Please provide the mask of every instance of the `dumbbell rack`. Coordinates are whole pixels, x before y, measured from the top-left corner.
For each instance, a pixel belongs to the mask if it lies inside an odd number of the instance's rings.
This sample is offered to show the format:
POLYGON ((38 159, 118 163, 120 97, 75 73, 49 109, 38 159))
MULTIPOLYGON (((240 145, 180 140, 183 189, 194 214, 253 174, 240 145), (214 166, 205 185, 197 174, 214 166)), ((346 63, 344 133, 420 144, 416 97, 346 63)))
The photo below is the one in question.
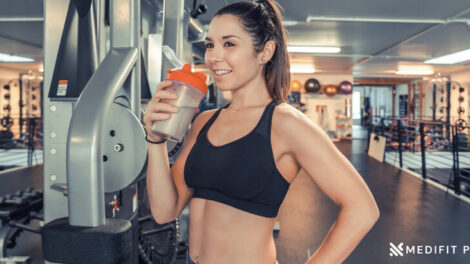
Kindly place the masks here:
MULTIPOLYGON (((7 258, 6 255, 6 249, 13 248, 16 246, 16 239, 20 234, 24 230, 40 234, 41 230, 27 226, 32 219, 44 220, 40 214, 43 208, 43 194, 42 190, 38 190, 31 188, 26 189, 17 191, 15 194, 8 194, 0 197, 0 263, 10 263, 13 261, 11 257, 7 258)), ((15 257, 15 263, 27 263, 29 257, 15 257)))

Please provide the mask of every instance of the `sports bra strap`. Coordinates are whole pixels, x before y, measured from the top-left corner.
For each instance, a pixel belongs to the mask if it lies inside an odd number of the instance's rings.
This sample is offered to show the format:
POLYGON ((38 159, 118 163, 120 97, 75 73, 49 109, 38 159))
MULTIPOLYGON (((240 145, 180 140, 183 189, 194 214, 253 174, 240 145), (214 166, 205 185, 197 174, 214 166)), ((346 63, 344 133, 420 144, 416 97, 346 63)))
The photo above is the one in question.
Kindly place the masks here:
POLYGON ((272 117, 275 107, 279 104, 282 103, 282 100, 273 100, 268 106, 260 120, 258 126, 256 130, 256 132, 262 135, 269 140, 270 143, 270 136, 272 117))
POLYGON ((222 108, 219 108, 211 117, 205 124, 200 131, 197 137, 197 140, 203 134, 205 130, 207 130, 217 117, 220 113, 222 109, 228 106, 228 105, 222 108))

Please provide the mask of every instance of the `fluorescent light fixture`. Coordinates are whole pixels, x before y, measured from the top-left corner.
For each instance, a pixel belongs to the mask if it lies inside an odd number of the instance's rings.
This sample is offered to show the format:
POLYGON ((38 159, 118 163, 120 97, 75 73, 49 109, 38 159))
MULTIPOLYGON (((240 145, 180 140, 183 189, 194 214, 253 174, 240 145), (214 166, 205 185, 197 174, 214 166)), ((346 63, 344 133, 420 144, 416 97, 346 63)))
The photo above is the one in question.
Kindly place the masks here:
POLYGON ((45 71, 44 70, 43 67, 40 67, 39 69, 39 73, 40 71, 41 73, 45 71))
POLYGON ((415 69, 417 70, 405 69, 400 69, 396 71, 396 74, 403 75, 431 75, 435 72, 432 70, 421 70, 415 69))
POLYGON ((10 55, 2 53, 0 53, 0 62, 33 62, 34 60, 34 59, 18 56, 10 55))
POLYGON ((342 50, 338 47, 328 47, 310 46, 288 46, 287 48, 288 52, 299 53, 338 53, 342 50))
POLYGON ((315 68, 311 66, 291 66, 290 71, 292 73, 313 73, 315 72, 315 68))
POLYGON ((424 61, 424 63, 429 64, 454 64, 465 61, 470 60, 470 49, 466 49, 468 50, 465 50, 453 53, 439 57, 431 59, 424 61))

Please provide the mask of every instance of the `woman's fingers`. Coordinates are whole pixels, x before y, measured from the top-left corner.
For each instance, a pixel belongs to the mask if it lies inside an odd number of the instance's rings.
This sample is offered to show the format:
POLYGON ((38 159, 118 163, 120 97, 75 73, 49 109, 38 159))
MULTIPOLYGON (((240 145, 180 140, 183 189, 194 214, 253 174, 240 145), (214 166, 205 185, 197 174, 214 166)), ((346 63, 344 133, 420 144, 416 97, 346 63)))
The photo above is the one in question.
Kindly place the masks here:
POLYGON ((152 101, 161 101, 161 99, 165 99, 172 100, 177 99, 177 95, 174 93, 169 91, 163 90, 158 91, 158 89, 154 94, 152 98, 152 101))
POLYGON ((168 80, 165 80, 161 82, 157 85, 157 87, 156 91, 163 90, 168 87, 172 85, 172 81, 168 80))
POLYGON ((177 113, 179 108, 167 102, 169 101, 177 99, 177 95, 171 91, 165 89, 172 85, 172 81, 166 80, 157 85, 157 89, 149 103, 145 112, 143 121, 147 128, 151 128, 153 122, 158 121, 162 121, 166 120, 170 118, 172 113, 177 113))
POLYGON ((153 105, 151 111, 154 112, 167 112, 174 113, 178 112, 178 107, 175 106, 171 104, 162 102, 160 102, 153 105))

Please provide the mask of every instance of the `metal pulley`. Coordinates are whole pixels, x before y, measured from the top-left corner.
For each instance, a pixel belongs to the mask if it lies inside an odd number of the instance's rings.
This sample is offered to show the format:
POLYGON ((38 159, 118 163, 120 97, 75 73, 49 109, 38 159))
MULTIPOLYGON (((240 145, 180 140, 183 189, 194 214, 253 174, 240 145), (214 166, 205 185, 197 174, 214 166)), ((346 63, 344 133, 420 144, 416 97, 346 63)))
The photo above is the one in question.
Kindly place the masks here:
POLYGON ((105 131, 103 148, 104 186, 105 192, 114 192, 123 189, 132 183, 141 176, 145 172, 147 161, 147 148, 145 140, 145 132, 138 118, 126 107, 117 103, 113 103, 108 115, 107 122, 105 126, 105 131))

